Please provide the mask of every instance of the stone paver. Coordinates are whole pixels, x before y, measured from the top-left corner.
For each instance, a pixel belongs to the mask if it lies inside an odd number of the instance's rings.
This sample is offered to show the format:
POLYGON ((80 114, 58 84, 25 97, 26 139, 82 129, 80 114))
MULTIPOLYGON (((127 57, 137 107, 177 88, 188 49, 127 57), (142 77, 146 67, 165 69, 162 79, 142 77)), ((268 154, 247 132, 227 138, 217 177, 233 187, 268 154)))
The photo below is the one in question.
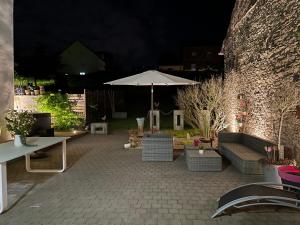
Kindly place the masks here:
MULTIPOLYGON (((104 224, 125 225, 134 224, 141 225, 145 224, 152 225, 184 225, 267 224, 295 224, 300 223, 300 213, 286 210, 251 213, 240 213, 215 219, 210 219, 217 206, 216 200, 222 193, 231 188, 244 183, 260 181, 261 176, 243 175, 229 165, 221 172, 191 172, 187 170, 183 156, 178 157, 175 162, 142 162, 140 150, 123 150, 122 145, 126 142, 127 136, 124 132, 105 136, 98 135, 94 136, 88 135, 72 141, 68 143, 68 163, 70 167, 64 174, 34 174, 26 173, 24 169, 24 159, 11 163, 8 167, 8 173, 9 183, 18 181, 35 183, 34 187, 12 208, 0 216, 0 225, 33 225, 50 224, 67 225, 104 224)), ((50 156, 46 159, 35 160, 34 166, 46 166, 51 167, 58 166, 60 161, 60 145, 49 152, 50 156), (45 164, 39 161, 50 162, 45 164)))

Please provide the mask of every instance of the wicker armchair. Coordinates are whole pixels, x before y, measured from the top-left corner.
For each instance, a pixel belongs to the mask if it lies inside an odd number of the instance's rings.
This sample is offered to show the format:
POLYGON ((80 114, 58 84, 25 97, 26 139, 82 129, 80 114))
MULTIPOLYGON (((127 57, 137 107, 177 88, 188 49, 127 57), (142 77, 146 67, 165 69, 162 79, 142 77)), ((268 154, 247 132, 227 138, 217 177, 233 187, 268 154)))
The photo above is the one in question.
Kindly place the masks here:
POLYGON ((148 134, 143 137, 142 142, 142 160, 145 161, 173 161, 173 141, 172 137, 166 135, 152 134, 148 134))

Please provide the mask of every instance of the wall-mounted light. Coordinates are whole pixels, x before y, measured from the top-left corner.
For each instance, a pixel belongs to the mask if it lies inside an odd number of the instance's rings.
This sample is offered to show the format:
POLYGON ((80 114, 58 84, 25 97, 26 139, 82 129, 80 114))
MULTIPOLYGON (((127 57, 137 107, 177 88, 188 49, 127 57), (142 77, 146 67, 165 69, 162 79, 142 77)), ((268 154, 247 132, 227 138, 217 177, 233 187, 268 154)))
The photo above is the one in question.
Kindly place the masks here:
POLYGON ((85 75, 87 73, 83 72, 80 72, 80 75, 85 75))

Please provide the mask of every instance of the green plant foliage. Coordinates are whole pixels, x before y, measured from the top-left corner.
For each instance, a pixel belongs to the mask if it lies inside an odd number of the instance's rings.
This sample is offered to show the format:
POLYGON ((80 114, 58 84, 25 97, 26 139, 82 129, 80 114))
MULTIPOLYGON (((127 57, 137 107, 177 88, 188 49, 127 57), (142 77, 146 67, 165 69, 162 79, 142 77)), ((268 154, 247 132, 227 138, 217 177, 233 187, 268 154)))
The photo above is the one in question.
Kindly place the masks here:
POLYGON ((187 145, 192 145, 194 141, 192 140, 182 140, 182 144, 187 145))
POLYGON ((69 130, 73 128, 77 128, 83 124, 83 119, 79 117, 76 113, 72 111, 72 104, 68 99, 67 95, 58 93, 54 94, 48 94, 47 92, 47 94, 40 96, 37 101, 38 103, 38 110, 42 112, 46 112, 51 113, 51 117, 53 118, 54 128, 58 130, 69 130))
MULTIPOLYGON (((14 78, 14 86, 17 87, 22 87, 27 86, 28 83, 34 83, 35 79, 32 77, 25 77, 20 75, 16 72, 15 71, 14 78)), ((53 79, 37 79, 36 81, 36 85, 39 86, 50 86, 55 84, 55 80, 53 79)))
POLYGON ((173 130, 168 130, 168 134, 175 137, 180 138, 186 138, 187 136, 187 134, 188 132, 191 137, 194 136, 196 136, 200 134, 198 129, 187 129, 185 130, 177 130, 179 131, 173 130))
POLYGON ((15 71, 14 78, 14 86, 17 87, 22 87, 27 86, 28 83, 32 83, 33 81, 33 79, 31 78, 29 78, 21 76, 16 72, 15 71))
POLYGON ((48 80, 44 79, 40 79, 36 80, 37 87, 38 86, 50 86, 55 84, 55 83, 54 79, 46 79, 48 80))

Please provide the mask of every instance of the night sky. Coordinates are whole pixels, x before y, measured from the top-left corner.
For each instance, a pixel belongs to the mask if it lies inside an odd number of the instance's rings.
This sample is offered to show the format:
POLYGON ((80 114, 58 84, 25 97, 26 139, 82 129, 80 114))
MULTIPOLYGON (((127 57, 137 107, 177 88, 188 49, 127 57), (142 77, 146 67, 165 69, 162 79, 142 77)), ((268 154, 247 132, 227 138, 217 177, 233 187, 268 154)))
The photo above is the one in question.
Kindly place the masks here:
POLYGON ((114 59, 114 64, 126 69, 137 67, 156 67, 165 56, 177 58, 181 56, 183 46, 195 46, 213 44, 220 45, 225 36, 233 6, 235 0, 219 0, 199 1, 175 0, 171 1, 155 0, 32 0, 15 0, 15 32, 15 53, 18 58, 37 54, 53 55, 57 54, 74 41, 79 40, 95 51, 103 51, 112 54, 114 59))

